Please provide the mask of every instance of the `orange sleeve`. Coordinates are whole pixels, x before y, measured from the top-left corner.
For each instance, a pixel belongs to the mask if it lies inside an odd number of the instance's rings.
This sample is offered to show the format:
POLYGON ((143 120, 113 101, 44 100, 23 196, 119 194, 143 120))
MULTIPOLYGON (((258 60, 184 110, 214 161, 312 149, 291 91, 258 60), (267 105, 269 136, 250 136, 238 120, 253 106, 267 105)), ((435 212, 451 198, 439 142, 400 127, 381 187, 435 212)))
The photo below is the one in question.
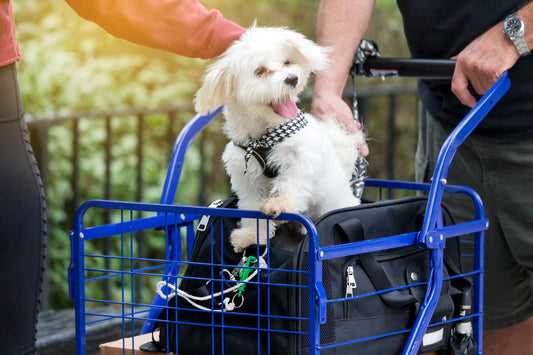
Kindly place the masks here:
POLYGON ((224 19, 221 13, 216 10, 209 11, 202 5, 195 0, 137 0, 133 1, 117 0, 65 0, 81 17, 96 23, 112 35, 132 42, 154 48, 168 51, 189 57, 194 57, 206 59, 216 57, 226 50, 230 44, 241 36, 246 30, 234 22, 224 19))

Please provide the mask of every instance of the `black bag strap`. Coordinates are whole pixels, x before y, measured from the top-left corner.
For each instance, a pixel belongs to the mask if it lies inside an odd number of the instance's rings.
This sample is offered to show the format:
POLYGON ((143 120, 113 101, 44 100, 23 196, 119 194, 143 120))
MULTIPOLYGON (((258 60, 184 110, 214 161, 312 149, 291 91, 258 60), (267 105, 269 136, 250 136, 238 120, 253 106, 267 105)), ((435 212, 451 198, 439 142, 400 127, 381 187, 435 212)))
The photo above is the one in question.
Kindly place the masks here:
MULTIPOLYGON (((358 254, 358 256, 362 267, 377 290, 393 289, 394 287, 391 282, 382 266, 377 262, 371 253, 358 254)), ((351 218, 335 225, 335 228, 346 241, 364 241, 364 231, 360 220, 356 218, 351 218), (356 236, 355 240, 349 237, 350 236, 356 236)), ((399 309, 416 303, 417 299, 406 290, 394 290, 389 292, 379 293, 379 296, 386 305, 392 308, 399 309)))
MULTIPOLYGON (((370 253, 360 254, 359 259, 363 268, 368 275, 372 283, 377 290, 382 290, 394 288, 385 272, 381 266, 370 253)), ((395 290, 379 294, 383 302, 388 306, 392 308, 399 309, 416 303, 417 302, 416 298, 409 293, 406 289, 402 290, 395 290)))

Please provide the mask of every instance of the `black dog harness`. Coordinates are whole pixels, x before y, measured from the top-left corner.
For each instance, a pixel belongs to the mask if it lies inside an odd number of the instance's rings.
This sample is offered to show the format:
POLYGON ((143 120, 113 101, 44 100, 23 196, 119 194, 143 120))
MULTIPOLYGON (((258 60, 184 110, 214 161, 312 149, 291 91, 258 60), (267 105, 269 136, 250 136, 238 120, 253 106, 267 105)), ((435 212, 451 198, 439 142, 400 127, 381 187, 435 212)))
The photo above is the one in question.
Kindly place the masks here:
POLYGON ((251 156, 254 156, 263 169, 263 174, 269 178, 275 178, 278 174, 277 169, 268 165, 267 157, 273 147, 284 139, 291 136, 305 127, 309 123, 302 113, 299 109, 297 116, 277 126, 269 128, 265 134, 258 138, 251 141, 246 145, 234 143, 237 146, 245 150, 245 169, 244 174, 246 174, 248 170, 248 162, 251 156))

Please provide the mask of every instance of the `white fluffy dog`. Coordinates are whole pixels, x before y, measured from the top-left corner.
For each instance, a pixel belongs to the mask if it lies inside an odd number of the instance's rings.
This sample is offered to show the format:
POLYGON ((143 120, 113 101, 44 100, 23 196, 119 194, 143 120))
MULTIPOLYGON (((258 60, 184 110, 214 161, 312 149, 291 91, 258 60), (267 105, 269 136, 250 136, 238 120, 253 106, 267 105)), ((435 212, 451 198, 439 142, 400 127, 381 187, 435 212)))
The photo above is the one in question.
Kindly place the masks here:
MULTIPOLYGON (((208 68, 201 87, 195 96, 195 107, 198 113, 205 114, 224 104, 224 132, 230 140, 222 156, 233 189, 239 198, 238 207, 244 209, 259 210, 268 215, 275 217, 284 212, 302 213, 313 219, 330 210, 360 204, 359 200, 354 197, 349 184, 353 167, 364 138, 362 134, 349 134, 332 119, 325 121, 318 121, 309 114, 303 115, 296 107, 297 96, 305 87, 310 74, 326 68, 328 49, 317 45, 300 34, 285 28, 267 28, 253 26, 208 68)), ((274 234, 275 224, 271 221, 258 223, 254 220, 243 219, 239 227, 231 233, 231 243, 236 251, 241 251, 247 247, 258 243, 263 244, 274 234)))

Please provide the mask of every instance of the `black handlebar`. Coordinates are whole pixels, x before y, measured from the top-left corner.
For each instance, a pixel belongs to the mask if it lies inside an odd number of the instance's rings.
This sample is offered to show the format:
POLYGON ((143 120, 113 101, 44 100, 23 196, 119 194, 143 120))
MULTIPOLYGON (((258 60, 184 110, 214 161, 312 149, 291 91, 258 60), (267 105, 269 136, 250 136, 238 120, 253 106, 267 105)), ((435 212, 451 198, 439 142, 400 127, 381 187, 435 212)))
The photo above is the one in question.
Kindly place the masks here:
POLYGON ((368 57, 362 66, 368 74, 369 72, 371 77, 391 76, 408 77, 414 77, 422 79, 451 79, 455 68, 455 60, 449 60, 422 59, 406 58, 394 58, 368 57))

